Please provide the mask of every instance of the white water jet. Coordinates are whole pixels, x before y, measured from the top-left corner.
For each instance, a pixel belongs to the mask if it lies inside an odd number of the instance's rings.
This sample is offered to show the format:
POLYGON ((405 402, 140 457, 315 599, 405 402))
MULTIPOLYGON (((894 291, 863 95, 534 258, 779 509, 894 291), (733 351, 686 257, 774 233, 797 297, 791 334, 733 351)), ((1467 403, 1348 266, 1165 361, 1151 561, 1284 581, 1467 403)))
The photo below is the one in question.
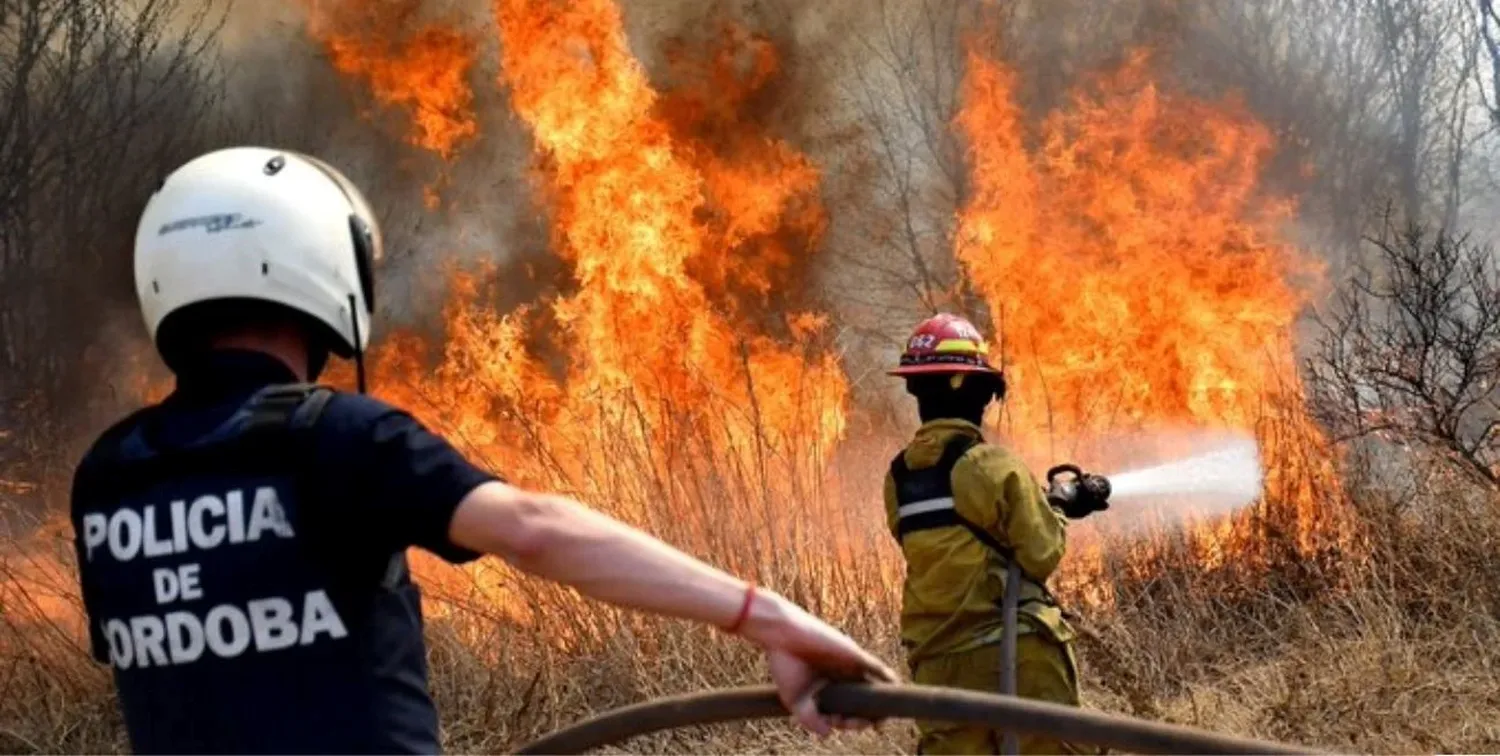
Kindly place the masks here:
MULTIPOLYGON (((1203 440, 1193 446, 1207 450, 1170 461, 1105 475, 1111 483, 1110 509, 1099 524, 1109 530, 1134 530, 1137 526, 1170 524, 1228 514, 1256 501, 1262 495, 1263 471, 1257 445, 1253 438, 1237 435, 1203 440)), ((1150 439, 1139 439, 1141 446, 1150 446, 1150 439)))

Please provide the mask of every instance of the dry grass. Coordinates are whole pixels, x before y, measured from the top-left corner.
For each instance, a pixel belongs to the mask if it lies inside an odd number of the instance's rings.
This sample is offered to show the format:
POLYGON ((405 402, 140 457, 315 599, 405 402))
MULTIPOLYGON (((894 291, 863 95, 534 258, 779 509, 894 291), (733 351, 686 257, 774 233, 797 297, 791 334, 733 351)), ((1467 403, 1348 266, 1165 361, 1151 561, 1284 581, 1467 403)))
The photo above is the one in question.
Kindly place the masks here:
POLYGON ((1112 614, 1089 623, 1082 649, 1089 706, 1216 729, 1355 752, 1493 752, 1500 747, 1500 688, 1494 683, 1500 650, 1500 566, 1493 557, 1500 546, 1500 511, 1488 500, 1470 505, 1455 504, 1457 496, 1393 504, 1368 491, 1356 496, 1368 556, 1337 565, 1337 575, 1310 575, 1302 569, 1241 576, 1213 591, 1209 585, 1229 576, 1164 574, 1152 589, 1153 599, 1124 603, 1112 614))
MULTIPOLYGON (((1144 565, 1138 549, 1115 543, 1104 554, 1103 592, 1114 597, 1113 607, 1083 611, 1081 653, 1087 706, 1225 731, 1359 752, 1500 751, 1500 562, 1500 510, 1493 498, 1454 483, 1395 500, 1358 488, 1359 471, 1348 472, 1362 547, 1344 555, 1203 567, 1188 545, 1155 545, 1144 565)), ((616 611, 491 563, 465 571, 423 568, 430 602, 432 685, 442 711, 447 749, 462 752, 503 751, 590 713, 665 694, 764 682, 764 667, 751 649, 698 627, 616 611)), ((823 481, 806 474, 812 465, 772 451, 753 473, 707 456, 696 458, 720 489, 640 487, 654 471, 648 458, 617 451, 613 491, 631 504, 625 485, 664 497, 632 519, 693 552, 751 574, 837 624, 900 667, 897 636, 900 560, 884 532, 868 454, 832 458, 833 476, 823 481), (814 510, 796 506, 808 496, 823 498, 814 510)), ((38 530, 6 551, 0 588, 0 750, 23 752, 115 752, 125 750, 107 674, 84 657, 78 628, 68 532, 55 526, 38 530)), ((815 742, 777 721, 665 733, 625 744, 629 752, 770 752, 909 753, 915 740, 910 723, 890 723, 883 730, 815 742)), ((612 485, 589 480, 590 500, 608 499, 612 485)))
MULTIPOLYGON (((1500 547, 1500 514, 1488 509, 1420 519, 1385 519, 1371 523, 1371 558, 1350 568, 1342 585, 1301 597, 1288 575, 1215 575, 1178 570, 1146 583, 1115 586, 1125 600, 1111 612, 1086 617, 1080 646, 1088 706, 1145 717, 1356 752, 1494 752, 1500 743, 1500 571, 1493 556, 1500 547), (1227 591, 1230 582, 1255 588, 1227 591)), ((763 681, 764 669, 751 650, 700 628, 621 613, 586 602, 556 587, 526 581, 519 595, 547 619, 542 626, 497 616, 483 606, 464 606, 429 623, 434 689, 444 715, 446 746, 458 752, 499 752, 594 711, 666 694, 763 681)), ((28 612, 12 585, 6 604, 6 651, 0 681, 0 747, 7 751, 106 752, 124 750, 106 677, 49 620, 17 621, 28 612)), ((778 722, 664 733, 627 744, 630 752, 770 752, 909 753, 913 735, 908 723, 891 723, 883 731, 813 742, 778 722)), ((851 580, 831 587, 825 600, 806 600, 893 661, 898 659, 892 590, 851 580)))

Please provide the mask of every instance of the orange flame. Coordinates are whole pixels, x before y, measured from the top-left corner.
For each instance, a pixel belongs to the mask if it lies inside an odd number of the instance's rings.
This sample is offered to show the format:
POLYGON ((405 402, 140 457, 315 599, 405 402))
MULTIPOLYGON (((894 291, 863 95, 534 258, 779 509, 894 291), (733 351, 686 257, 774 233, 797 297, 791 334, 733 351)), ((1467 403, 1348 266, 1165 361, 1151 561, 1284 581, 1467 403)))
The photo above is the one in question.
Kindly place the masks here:
MULTIPOLYGON (((451 271, 441 352, 411 333, 387 339, 372 360, 377 390, 513 480, 579 495, 743 574, 766 569, 794 579, 870 552, 836 540, 863 529, 883 530, 875 489, 894 445, 859 437, 841 448, 856 458, 859 477, 833 477, 829 461, 846 428, 847 382, 827 343, 828 318, 793 301, 826 225, 817 165, 754 121, 753 103, 780 73, 774 48, 764 39, 729 28, 706 59, 678 55, 672 62, 685 83, 659 93, 628 50, 618 7, 610 0, 493 0, 503 43, 503 82, 536 143, 538 193, 551 218, 551 249, 573 274, 568 290, 501 314, 487 304, 508 270, 451 271)), ((1321 270, 1279 237, 1293 204, 1260 191, 1261 166, 1273 147, 1269 132, 1233 102, 1210 103, 1167 92, 1152 82, 1144 55, 1095 82, 1030 133, 1014 100, 1015 74, 997 61, 970 54, 957 125, 969 144, 973 189, 958 218, 956 256, 993 317, 1015 386, 1003 418, 1012 441, 1036 466, 1074 456, 1107 464, 1125 459, 1103 441, 1116 432, 1186 425, 1255 432, 1268 463, 1267 497, 1259 519, 1290 532, 1301 555, 1345 538, 1327 446, 1303 410, 1290 339, 1298 310, 1311 296, 1321 270)), ((449 161, 478 130, 468 83, 477 43, 459 30, 413 23, 418 1, 308 0, 311 29, 341 73, 367 82, 376 100, 411 112, 411 143, 449 161)), ((0 575, 0 602, 81 633, 65 544, 17 551, 0 575)), ((420 553, 414 561, 438 613, 480 604, 518 622, 533 622, 535 605, 510 593, 493 562, 455 571, 420 553)), ((1264 530, 1241 517, 1201 527, 1192 546, 1207 565, 1256 553, 1264 530)), ((1101 551, 1085 549, 1069 557, 1076 596, 1103 601, 1086 582, 1105 568, 1101 551)), ((901 580, 899 559, 848 569, 890 588, 901 580)), ((1156 543, 1130 553, 1126 569, 1145 569, 1156 543)), ((158 398, 168 386, 143 379, 138 390, 158 398)))
POLYGON ((695 256, 692 271, 712 296, 749 299, 737 310, 755 310, 773 295, 786 295, 811 257, 806 252, 825 230, 828 217, 817 193, 820 176, 815 164, 784 142, 765 138, 761 129, 746 126, 757 122, 756 105, 782 72, 774 46, 768 39, 731 26, 720 29, 716 49, 706 52, 675 45, 668 56, 680 85, 664 94, 656 110, 667 121, 679 151, 693 161, 704 181, 707 247, 716 253, 695 256))
MULTIPOLYGON (((1260 192, 1261 167, 1273 147, 1270 133, 1233 101, 1211 103, 1165 92, 1149 78, 1150 57, 1137 53, 1119 69, 1073 94, 1066 108, 1050 114, 1036 134, 1027 133, 1014 98, 1015 74, 1002 64, 971 52, 957 123, 969 147, 974 191, 960 214, 956 254, 992 313, 1013 387, 1003 420, 1013 441, 1031 459, 1048 462, 1075 455, 1109 464, 1131 462, 1105 440, 1124 432, 1189 427, 1259 431, 1272 495, 1290 495, 1301 548, 1312 548, 1330 519, 1320 506, 1336 499, 1337 484, 1328 465, 1307 467, 1292 451, 1327 448, 1303 412, 1291 340, 1296 317, 1320 280, 1321 267, 1279 239, 1293 204, 1260 192)), ((1204 559, 1221 560, 1228 540, 1241 540, 1249 534, 1223 525, 1200 535, 1204 559)))
MULTIPOLYGON (((759 512, 778 549, 815 537, 819 551, 844 553, 826 532, 798 525, 816 517, 850 520, 834 489, 868 490, 829 478, 829 455, 845 431, 846 378, 823 342, 828 318, 790 306, 826 224, 814 163, 754 123, 753 104, 780 72, 772 44, 738 29, 726 29, 712 55, 668 57, 683 84, 658 92, 628 49, 618 7, 610 0, 493 0, 501 39, 501 81, 535 142, 537 195, 551 222, 551 248, 572 274, 568 289, 502 314, 486 304, 508 277, 505 267, 451 272, 442 352, 432 355, 421 337, 400 334, 381 347, 373 365, 380 390, 513 479, 582 496, 747 569, 763 558, 718 526, 726 513, 759 512)), ((1033 134, 1013 99, 1015 74, 997 61, 970 54, 957 124, 971 150, 972 192, 959 217, 955 256, 991 311, 1015 386, 1003 420, 1013 443, 1038 466, 1069 456, 1105 464, 1131 461, 1107 443, 1113 433, 1186 425, 1256 432, 1269 465, 1266 514, 1296 535, 1296 549, 1310 554, 1338 533, 1337 488, 1322 439, 1303 411, 1290 338, 1297 314, 1319 280, 1321 269, 1280 238, 1294 205, 1260 191, 1261 166, 1274 145, 1268 132, 1233 102, 1206 102, 1166 92, 1153 83, 1145 55, 1080 91, 1033 134)), ((1261 533, 1241 519, 1201 527, 1193 544, 1206 564, 1253 551, 1261 533)), ((386 92, 422 92, 421 78, 388 48, 374 48, 383 62, 340 67, 348 74, 388 71, 386 92)), ((1102 568, 1101 554, 1085 550, 1073 560, 1087 574, 1102 568)), ((423 573, 457 591, 474 575, 423 573)), ((429 128, 417 113, 412 141, 421 145, 429 128)))
POLYGON ((430 24, 413 26, 421 0, 399 0, 394 3, 369 3, 362 0, 306 0, 309 10, 309 32, 323 44, 335 69, 346 76, 366 80, 374 97, 382 104, 409 110, 414 126, 409 138, 410 143, 450 160, 459 144, 477 135, 478 128, 468 76, 476 55, 476 42, 455 28, 430 24))
MULTIPOLYGON (((719 526, 726 514, 762 513, 783 549, 806 527, 767 510, 800 511, 803 520, 818 515, 802 505, 824 481, 824 456, 843 431, 846 384, 836 359, 823 348, 824 315, 776 308, 818 244, 825 222, 815 166, 789 146, 745 122, 744 103, 777 74, 774 53, 764 41, 730 30, 706 69, 685 68, 687 82, 663 97, 628 50, 617 6, 605 0, 561 4, 501 0, 493 7, 502 37, 502 81, 536 145, 538 199, 549 207, 552 252, 569 266, 570 289, 502 315, 484 304, 506 279, 503 269, 452 272, 442 354, 431 355, 419 337, 399 336, 382 347, 372 366, 382 395, 405 406, 513 479, 567 491, 666 534, 679 544, 708 551, 722 537, 717 561, 754 570, 766 555, 744 553, 719 526)), ((473 581, 428 564, 423 575, 454 592, 473 581)))
MULTIPOLYGON (((808 354, 821 319, 801 313, 787 317, 781 340, 742 329, 722 296, 729 288, 765 293, 793 250, 764 238, 785 228, 786 209, 792 201, 815 202, 817 171, 783 144, 761 138, 752 149, 715 151, 707 139, 687 140, 674 136, 674 124, 658 112, 661 101, 628 49, 617 6, 605 0, 560 4, 499 1, 494 6, 505 43, 501 66, 517 112, 532 131, 544 168, 544 191, 553 208, 553 250, 572 263, 578 291, 553 302, 551 310, 570 346, 568 393, 577 416, 590 416, 575 405, 580 398, 624 391, 650 408, 658 442, 665 409, 694 415, 712 406, 729 413, 695 418, 722 449, 748 448, 757 433, 772 447, 782 446, 791 434, 807 429, 817 438, 832 438, 842 430, 843 377, 831 357, 808 354), (822 400, 814 418, 804 417, 798 394, 810 391, 822 400), (753 169, 772 179, 752 185, 739 183, 753 169), (759 255, 735 254, 752 245, 759 255)), ((820 208, 794 237, 803 254, 814 247, 820 208)))

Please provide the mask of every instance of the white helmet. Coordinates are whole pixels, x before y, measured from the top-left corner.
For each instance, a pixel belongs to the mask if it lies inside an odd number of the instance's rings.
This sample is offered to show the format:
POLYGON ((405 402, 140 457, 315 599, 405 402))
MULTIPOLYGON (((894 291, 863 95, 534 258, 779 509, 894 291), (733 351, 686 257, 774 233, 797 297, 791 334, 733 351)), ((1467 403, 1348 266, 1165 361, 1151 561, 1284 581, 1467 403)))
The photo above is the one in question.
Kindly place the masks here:
POLYGON ((184 164, 166 178, 145 207, 137 229, 134 259, 136 289, 148 330, 165 358, 161 326, 175 313, 198 303, 229 300, 256 300, 290 307, 330 329, 329 350, 348 358, 368 345, 373 304, 373 264, 381 256, 382 238, 375 218, 362 194, 341 173, 321 161, 296 152, 256 147, 237 147, 210 152, 184 164))

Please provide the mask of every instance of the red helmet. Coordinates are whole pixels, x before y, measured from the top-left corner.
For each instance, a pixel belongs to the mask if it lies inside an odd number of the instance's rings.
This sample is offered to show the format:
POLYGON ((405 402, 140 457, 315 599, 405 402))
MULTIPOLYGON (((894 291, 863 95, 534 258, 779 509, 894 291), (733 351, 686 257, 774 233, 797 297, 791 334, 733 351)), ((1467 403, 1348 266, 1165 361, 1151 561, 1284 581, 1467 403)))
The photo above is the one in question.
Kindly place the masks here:
POLYGON ((939 373, 1001 373, 986 360, 987 347, 978 329, 966 319, 943 312, 921 323, 913 333, 900 359, 900 366, 887 372, 891 375, 900 376, 939 373))

